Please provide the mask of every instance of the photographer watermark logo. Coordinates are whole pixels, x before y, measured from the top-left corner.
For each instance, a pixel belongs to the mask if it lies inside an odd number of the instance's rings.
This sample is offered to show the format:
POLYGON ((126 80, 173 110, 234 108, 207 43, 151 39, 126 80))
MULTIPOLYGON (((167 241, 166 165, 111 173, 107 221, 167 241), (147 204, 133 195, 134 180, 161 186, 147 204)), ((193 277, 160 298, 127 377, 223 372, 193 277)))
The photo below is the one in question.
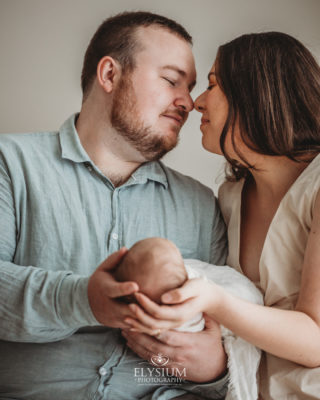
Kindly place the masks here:
POLYGON ((159 354, 150 356, 150 364, 146 362, 141 362, 145 366, 141 367, 134 368, 134 377, 137 384, 142 385, 178 385, 182 383, 187 378, 186 372, 186 368, 170 367, 168 365, 170 360, 168 356, 159 353, 159 354))
POLYGON ((153 355, 150 359, 151 364, 152 364, 157 367, 163 367, 168 364, 169 360, 169 357, 165 356, 160 353, 157 355, 153 355))

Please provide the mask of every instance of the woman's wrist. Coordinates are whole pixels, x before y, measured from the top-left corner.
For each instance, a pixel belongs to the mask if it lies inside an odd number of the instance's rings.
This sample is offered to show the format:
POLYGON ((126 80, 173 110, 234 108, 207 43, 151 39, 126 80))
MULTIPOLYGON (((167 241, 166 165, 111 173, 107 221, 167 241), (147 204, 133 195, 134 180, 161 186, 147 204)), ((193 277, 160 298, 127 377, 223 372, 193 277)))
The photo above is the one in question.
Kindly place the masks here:
POLYGON ((219 313, 223 310, 227 294, 227 292, 221 287, 215 284, 209 283, 210 287, 208 287, 208 291, 209 291, 208 295, 209 301, 207 302, 206 309, 207 310, 203 311, 211 317, 217 320, 219 313))

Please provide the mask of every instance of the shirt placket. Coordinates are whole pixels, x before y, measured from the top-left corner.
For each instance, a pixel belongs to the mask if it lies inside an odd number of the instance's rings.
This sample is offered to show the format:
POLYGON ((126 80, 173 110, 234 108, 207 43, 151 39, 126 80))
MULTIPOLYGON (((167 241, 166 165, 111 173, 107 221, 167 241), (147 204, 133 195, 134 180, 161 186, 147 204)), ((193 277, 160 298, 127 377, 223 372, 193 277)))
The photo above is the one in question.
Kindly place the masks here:
POLYGON ((111 229, 108 238, 107 249, 108 247, 108 255, 120 249, 122 243, 120 219, 120 211, 119 202, 120 188, 115 188, 112 193, 111 201, 112 207, 112 216, 111 229))
MULTIPOLYGON (((104 364, 99 367, 98 371, 99 379, 99 383, 97 392, 93 398, 93 400, 114 400, 112 393, 112 388, 109 381, 113 373, 112 370, 119 362, 123 356, 124 350, 124 345, 117 346, 114 350, 110 357, 109 357, 104 364)), ((116 337, 114 341, 117 341, 116 337)))

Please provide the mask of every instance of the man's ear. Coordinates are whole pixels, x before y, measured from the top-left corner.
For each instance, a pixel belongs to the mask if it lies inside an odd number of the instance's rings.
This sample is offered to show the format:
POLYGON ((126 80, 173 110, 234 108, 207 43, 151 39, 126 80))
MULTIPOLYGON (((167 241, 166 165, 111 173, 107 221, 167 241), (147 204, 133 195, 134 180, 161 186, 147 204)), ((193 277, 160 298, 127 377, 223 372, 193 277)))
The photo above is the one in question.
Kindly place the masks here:
POLYGON ((99 62, 97 68, 97 79, 100 85, 107 93, 111 93, 114 88, 116 83, 119 79, 121 75, 121 66, 116 60, 109 56, 104 56, 99 62))

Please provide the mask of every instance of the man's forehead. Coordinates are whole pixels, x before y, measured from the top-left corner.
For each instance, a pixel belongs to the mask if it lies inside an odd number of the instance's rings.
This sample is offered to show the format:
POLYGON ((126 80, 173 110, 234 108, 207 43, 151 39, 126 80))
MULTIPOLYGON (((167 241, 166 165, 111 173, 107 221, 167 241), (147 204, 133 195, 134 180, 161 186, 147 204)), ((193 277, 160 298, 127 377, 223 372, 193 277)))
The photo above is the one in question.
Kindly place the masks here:
POLYGON ((142 62, 147 59, 152 60, 158 67, 163 69, 165 68, 175 70, 180 74, 192 79, 195 80, 195 68, 194 59, 190 43, 168 29, 152 25, 148 27, 139 27, 136 32, 136 39, 138 40, 140 48, 136 54, 137 60, 142 62))
POLYGON ((152 38, 164 36, 170 37, 171 36, 183 41, 184 42, 188 44, 190 43, 186 41, 186 40, 177 33, 171 30, 167 27, 156 24, 152 24, 148 26, 141 26, 136 28, 135 33, 136 37, 142 41, 148 40, 148 38, 152 37, 152 38))

